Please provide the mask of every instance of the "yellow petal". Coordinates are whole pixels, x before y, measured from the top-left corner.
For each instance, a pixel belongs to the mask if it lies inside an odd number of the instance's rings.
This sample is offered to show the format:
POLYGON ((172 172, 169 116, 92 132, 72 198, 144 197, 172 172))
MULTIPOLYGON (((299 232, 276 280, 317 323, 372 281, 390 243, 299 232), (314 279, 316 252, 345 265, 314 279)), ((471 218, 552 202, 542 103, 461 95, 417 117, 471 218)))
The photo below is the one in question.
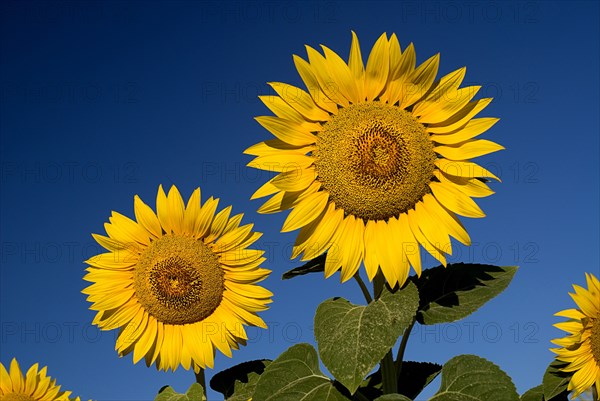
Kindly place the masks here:
POLYGON ((300 191, 309 187, 317 177, 316 171, 314 167, 303 169, 298 169, 291 171, 284 172, 275 177, 272 182, 274 186, 283 191, 300 191))
POLYGON ((422 268, 421 265, 421 260, 419 242, 416 238, 410 226, 409 218, 407 213, 401 213, 398 219, 399 228, 402 235, 402 241, 404 253, 418 276, 420 276, 422 268))
POLYGON ((157 215, 162 227, 167 234, 170 234, 172 230, 170 219, 169 209, 168 204, 167 197, 163 189, 162 185, 159 185, 157 196, 156 204, 157 210, 157 215))
POLYGON ((445 207, 453 212, 466 217, 479 218, 486 216, 476 203, 468 196, 459 190, 450 185, 444 185, 443 183, 433 182, 430 183, 430 187, 436 199, 445 207))
POLYGON ((334 204, 330 202, 327 207, 323 216, 319 216, 314 222, 302 228, 298 234, 291 258, 297 257, 301 252, 303 253, 302 260, 308 260, 312 259, 326 251, 331 245, 333 237, 343 220, 343 211, 340 209, 336 210, 334 204))
POLYGON ((430 139, 435 142, 442 144, 448 144, 450 145, 459 143, 473 138, 488 130, 490 128, 500 119, 496 118, 479 118, 477 119, 473 119, 466 124, 465 126, 458 130, 453 132, 436 135, 431 135, 430 139))
POLYGON ((359 99, 359 101, 364 101, 365 97, 364 90, 364 66, 361 53, 359 42, 357 36, 353 30, 352 32, 352 39, 348 63, 348 66, 354 77, 356 83, 359 99))
POLYGON ((108 228, 107 233, 112 237, 121 242, 136 243, 147 245, 149 244, 149 233, 141 227, 138 223, 119 213, 113 211, 111 217, 109 218, 110 224, 104 225, 108 228))
POLYGON ((181 234, 183 230, 184 207, 184 203, 179 191, 175 185, 172 185, 169 191, 167 199, 169 211, 170 218, 171 228, 175 234, 181 234))
POLYGON ((156 340, 157 332, 157 322, 155 318, 150 315, 147 319, 147 323, 142 333, 138 339, 134 347, 133 356, 133 362, 136 363, 149 353, 152 347, 156 340))
POLYGON ((468 141, 452 146, 438 146, 434 147, 434 151, 439 154, 448 159, 458 161, 466 160, 492 153, 504 149, 504 147, 496 143, 486 140, 481 139, 477 140, 468 141))
POLYGON ((451 255, 452 253, 452 249, 450 240, 446 231, 440 229, 438 220, 427 211, 422 202, 418 202, 415 207, 415 216, 420 230, 430 243, 437 249, 444 253, 451 255))
POLYGON ((318 51, 309 46, 306 46, 309 61, 311 69, 315 76, 323 93, 330 99, 336 103, 345 107, 349 107, 349 101, 342 93, 337 83, 331 76, 329 72, 327 61, 318 51))
POLYGON ((438 71, 440 55, 438 53, 427 60, 423 63, 415 70, 411 72, 404 90, 399 98, 401 108, 406 108, 412 105, 426 95, 429 91, 434 81, 438 71))
POLYGON ((344 282, 352 278, 358 270, 364 254, 364 235, 365 229, 363 220, 359 218, 356 218, 352 215, 347 216, 348 222, 347 233, 339 240, 344 241, 342 255, 343 258, 341 276, 341 282, 344 282))
POLYGON ((135 195, 134 200, 134 210, 136 218, 139 224, 143 227, 156 238, 162 236, 162 229, 158 218, 152 209, 142 201, 138 195, 135 195))
POLYGON ((351 102, 356 103, 360 100, 359 93, 352 74, 347 64, 334 52, 325 46, 321 45, 325 55, 331 78, 335 80, 339 89, 343 96, 351 102))
POLYGON ((12 383, 13 392, 18 393, 24 391, 24 378, 17 361, 14 357, 11 361, 9 373, 12 383))
POLYGON ((329 118, 329 113, 317 106, 311 97, 311 95, 299 88, 284 83, 274 82, 268 83, 287 104, 304 117, 312 121, 327 121, 329 118))
POLYGON ((196 226, 201 209, 201 193, 200 188, 196 188, 188 200, 184 215, 184 219, 183 223, 184 233, 194 235, 195 233, 196 226))
POLYGON ((434 170, 434 176, 437 177, 443 184, 453 185, 462 192, 471 197, 478 198, 486 197, 495 193, 491 190, 488 185, 476 178, 471 179, 469 178, 458 177, 444 174, 441 170, 434 170))
POLYGON ((0 390, 5 394, 10 393, 13 391, 12 386, 12 381, 8 372, 2 363, 0 363, 0 390))
POLYGON ((468 246, 472 243, 470 237, 461 222, 455 217, 453 213, 442 206, 436 198, 430 194, 426 194, 423 199, 423 205, 430 215, 435 216, 438 220, 439 223, 445 227, 447 233, 455 238, 463 244, 468 246))
POLYGON ((257 156, 261 156, 278 153, 282 151, 286 151, 288 153, 305 154, 314 150, 314 146, 294 146, 275 138, 255 144, 247 149, 242 153, 257 156))
POLYGON ((374 231, 375 237, 376 252, 380 267, 381 270, 387 282, 393 287, 398 282, 398 273, 396 268, 397 264, 395 260, 395 250, 393 246, 390 242, 391 235, 388 224, 382 220, 378 220, 376 223, 376 227, 374 231))
POLYGON ((377 223, 373 220, 369 220, 365 227, 364 241, 365 247, 365 255, 364 262, 365 268, 369 281, 372 281, 375 276, 376 275, 380 265, 377 253, 377 249, 378 247, 376 241, 378 237, 375 232, 377 228, 377 223))
POLYGON ((300 154, 291 154, 280 152, 281 153, 267 155, 258 157, 248 163, 248 167, 251 167, 269 171, 282 172, 297 169, 305 169, 314 163, 314 157, 300 154))
POLYGON ((398 219, 393 217, 388 220, 388 230, 390 237, 388 248, 388 251, 393 251, 393 259, 396 281, 389 284, 392 286, 398 285, 402 286, 408 277, 410 270, 410 264, 406 253, 405 242, 407 237, 405 232, 403 232, 403 228, 400 224, 398 219))
POLYGON ((264 184, 257 190, 253 194, 250 199, 252 200, 263 197, 271 195, 276 193, 280 191, 279 190, 276 186, 272 184, 273 178, 272 178, 264 184))
POLYGON ((440 98, 418 103, 419 110, 413 110, 413 114, 419 116, 418 121, 422 123, 430 124, 439 123, 452 117, 465 107, 469 102, 477 93, 482 86, 471 86, 451 91, 444 93, 440 98))
POLYGON ((459 112, 447 120, 438 124, 430 124, 427 129, 429 133, 436 134, 450 133, 464 127, 471 119, 488 105, 493 100, 490 98, 484 98, 469 103, 459 112))
POLYGON ((302 79, 310 93, 315 103, 324 110, 332 114, 337 114, 338 109, 336 103, 327 97, 320 88, 319 83, 308 62, 295 55, 293 57, 295 65, 302 79))
POLYGON ((372 49, 368 59, 365 74, 365 92, 367 100, 371 101, 378 97, 384 89, 387 83, 390 65, 389 45, 388 44, 387 36, 384 32, 377 40, 372 49))
POLYGON ((277 117, 267 116, 262 116, 258 117, 255 117, 255 120, 280 140, 295 146, 303 146, 312 144, 316 142, 316 137, 308 131, 303 130, 301 126, 290 120, 285 120, 277 117))
POLYGON ((458 177, 471 178, 492 178, 498 181, 502 181, 498 177, 486 169, 473 162, 461 161, 453 161, 439 158, 433 163, 445 174, 458 177))
POLYGON ((197 218, 195 222, 193 232, 196 239, 205 237, 208 233, 210 229, 217 207, 218 207, 219 199, 215 199, 211 196, 204 204, 201 208, 197 218))
POLYGON ((308 196, 295 206, 286 219, 281 230, 283 232, 287 232, 295 230, 304 226, 311 222, 320 215, 325 208, 329 199, 329 194, 323 191, 319 191, 308 196))

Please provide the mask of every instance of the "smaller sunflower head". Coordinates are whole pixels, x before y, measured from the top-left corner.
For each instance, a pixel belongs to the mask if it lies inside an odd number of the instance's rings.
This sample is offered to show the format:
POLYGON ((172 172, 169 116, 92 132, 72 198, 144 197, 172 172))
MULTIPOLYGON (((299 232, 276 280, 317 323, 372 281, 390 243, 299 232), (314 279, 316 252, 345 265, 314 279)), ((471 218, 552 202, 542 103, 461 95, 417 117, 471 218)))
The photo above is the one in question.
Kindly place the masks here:
POLYGON ((2 363, 0 363, 0 399, 3 401, 69 401, 70 391, 60 391, 61 386, 56 384, 56 380, 48 376, 46 366, 39 371, 37 363, 30 367, 24 376, 17 361, 13 357, 8 371, 2 363))
POLYGON ((230 217, 231 206, 216 213, 219 200, 211 197, 201 205, 200 188, 196 188, 186 205, 174 185, 167 194, 159 186, 156 213, 136 195, 134 205, 136 222, 114 211, 105 228, 108 236, 94 235, 95 240, 110 252, 97 255, 86 261, 90 266, 84 279, 94 283, 83 291, 97 313, 94 323, 104 330, 122 328, 116 343, 116 349, 121 356, 133 352, 134 364, 144 357, 148 366, 154 363, 160 369, 175 369, 180 365, 187 369, 192 367, 196 370, 213 366, 216 348, 228 356, 248 339, 244 325, 267 327, 257 313, 266 309, 273 293, 255 284, 266 278, 271 271, 259 267, 265 259, 261 250, 248 249, 262 234, 252 231, 253 224, 241 225, 242 214, 230 217))
POLYGON ((567 318, 567 321, 555 324, 554 326, 570 334, 562 338, 551 341, 561 348, 550 349, 557 354, 556 359, 566 363, 562 371, 572 374, 568 387, 568 391, 573 391, 572 395, 574 399, 593 386, 597 387, 595 392, 600 393, 600 283, 594 275, 586 273, 587 289, 574 284, 575 293, 569 293, 579 308, 563 310, 555 315, 567 318))

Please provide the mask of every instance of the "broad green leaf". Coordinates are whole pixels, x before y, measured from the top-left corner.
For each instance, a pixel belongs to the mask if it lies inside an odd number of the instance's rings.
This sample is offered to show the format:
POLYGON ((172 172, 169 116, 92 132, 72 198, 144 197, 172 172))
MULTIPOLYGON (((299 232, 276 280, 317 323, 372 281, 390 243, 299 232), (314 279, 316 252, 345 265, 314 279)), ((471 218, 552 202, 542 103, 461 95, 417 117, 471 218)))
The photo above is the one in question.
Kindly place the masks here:
POLYGON ((521 396, 520 401, 544 401, 543 391, 543 387, 544 386, 540 385, 531 389, 526 392, 521 396))
POLYGON ((484 359, 474 355, 462 355, 453 358, 444 365, 441 373, 442 377, 440 390, 428 401, 519 401, 519 396, 516 391, 516 389, 509 376, 504 373, 498 366, 484 359))
POLYGON ((572 376, 572 373, 564 372, 560 369, 565 367, 567 363, 556 360, 554 360, 547 369, 543 377, 543 392, 545 399, 549 401, 555 398, 560 398, 559 396, 564 394, 565 398, 566 398, 568 384, 572 376))
POLYGON ((185 394, 177 393, 172 387, 168 386, 162 389, 156 397, 154 401, 206 401, 206 397, 204 395, 204 391, 202 386, 197 383, 193 383, 189 388, 185 394))
POLYGON ((212 389, 223 394, 227 401, 246 401, 252 397, 258 379, 265 369, 271 362, 270 360, 255 360, 242 363, 218 373, 210 380, 210 385, 212 389))
POLYGON ((420 323, 428 325, 439 323, 453 322, 469 315, 500 293, 508 286, 517 270, 516 266, 499 267, 491 265, 458 263, 449 265, 445 268, 441 266, 425 270, 420 277, 411 277, 412 281, 417 285, 420 296, 420 303, 417 318, 420 323))
POLYGON ((403 395, 399 394, 388 394, 377 398, 375 401, 413 401, 409 398, 403 395))
POLYGON ((335 386, 333 382, 320 371, 317 352, 311 345, 302 343, 290 347, 268 366, 259 378, 252 399, 254 401, 349 401, 335 386))
POLYGON ((319 272, 323 272, 324 270, 326 255, 326 253, 311 260, 305 264, 301 266, 284 273, 282 277, 283 280, 290 279, 299 276, 311 273, 319 272))
POLYGON ((399 337, 412 320, 417 309, 419 296, 416 287, 410 282, 406 287, 395 292, 391 292, 386 286, 380 298, 368 305, 355 305, 344 299, 340 298, 327 300, 318 307, 315 317, 315 337, 318 344, 319 354, 324 364, 337 380, 342 384, 353 394, 366 376, 382 359, 393 346, 399 337))

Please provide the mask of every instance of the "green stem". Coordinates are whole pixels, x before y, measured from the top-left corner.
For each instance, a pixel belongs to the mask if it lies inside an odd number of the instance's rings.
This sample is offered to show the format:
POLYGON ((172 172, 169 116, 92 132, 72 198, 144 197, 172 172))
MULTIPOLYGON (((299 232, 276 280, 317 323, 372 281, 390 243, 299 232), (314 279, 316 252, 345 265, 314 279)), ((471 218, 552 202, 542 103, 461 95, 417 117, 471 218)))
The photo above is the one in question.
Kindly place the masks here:
MULTIPOLYGON (((390 394, 397 393, 397 385, 396 370, 391 349, 385 356, 380 363, 381 369, 383 389, 384 394, 390 394)), ((380 270, 374 278, 373 283, 374 291, 373 291, 375 299, 379 299, 384 288, 385 283, 385 279, 380 270)))
POLYGON ((599 395, 598 390, 595 386, 592 386, 592 397, 593 401, 599 401, 600 399, 599 395))
POLYGON ((395 362, 397 377, 399 380, 401 372, 403 360, 405 351, 411 331, 417 321, 414 317, 411 322, 404 332, 398 352, 396 362, 395 362))
POLYGON ((353 396, 353 400, 356 401, 370 401, 369 398, 368 398, 358 390, 353 396))
POLYGON ((397 380, 395 367, 392 352, 392 350, 390 350, 381 362, 382 381, 383 385, 383 390, 384 394, 392 394, 397 393, 397 380))
POLYGON ((206 383, 205 374, 205 370, 201 368, 200 369, 198 373, 194 372, 195 374, 196 382, 200 384, 202 386, 203 390, 203 394, 206 399, 207 394, 206 383))
POLYGON ((358 284, 367 302, 367 303, 371 303, 373 300, 364 282, 360 276, 359 272, 357 270, 357 272, 354 276, 354 277, 358 284))

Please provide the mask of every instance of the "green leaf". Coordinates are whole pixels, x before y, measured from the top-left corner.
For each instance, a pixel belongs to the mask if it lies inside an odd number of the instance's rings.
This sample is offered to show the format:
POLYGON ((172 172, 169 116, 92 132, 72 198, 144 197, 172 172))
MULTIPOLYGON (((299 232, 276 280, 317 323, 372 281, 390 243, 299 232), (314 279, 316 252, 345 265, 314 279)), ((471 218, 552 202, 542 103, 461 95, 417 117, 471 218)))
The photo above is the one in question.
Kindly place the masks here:
POLYGON ((163 387, 157 396, 156 395, 155 401, 206 401, 206 397, 204 395, 204 391, 202 386, 197 383, 193 383, 189 388, 185 394, 177 393, 171 386, 163 387))
POLYGON ((242 363, 218 373, 210 380, 210 385, 212 389, 223 394, 228 401, 247 401, 252 395, 259 377, 271 362, 270 360, 255 360, 242 363))
POLYGON ((303 265, 286 272, 282 275, 282 279, 285 280, 295 278, 295 277, 311 273, 322 272, 324 271, 325 261, 326 257, 326 253, 315 258, 303 265))
POLYGON ((569 364, 556 360, 554 360, 547 369, 543 377, 543 392, 545 399, 549 401, 554 399, 555 397, 560 398, 559 396, 568 394, 568 389, 567 391, 568 384, 573 374, 560 370, 569 364))
POLYGON ((388 394, 377 398, 375 401, 413 401, 409 398, 403 395, 399 394, 388 394))
POLYGON ((505 373, 496 365, 484 359, 474 355, 462 355, 453 358, 445 364, 442 370, 442 378, 440 390, 428 401, 519 401, 519 396, 509 376, 505 373))
POLYGON ((469 315, 500 293, 508 286, 517 270, 516 266, 501 267, 497 266, 477 264, 466 264, 460 263, 449 265, 445 268, 441 266, 425 270, 420 277, 411 277, 417 286, 421 297, 417 318, 420 323, 428 325, 439 323, 452 322, 463 318, 469 315))
POLYGON ((317 352, 311 345, 302 343, 290 347, 268 366, 259 378, 252 399, 254 401, 349 401, 335 386, 333 382, 320 371, 317 352))
POLYGON ((521 396, 520 401, 544 401, 543 391, 543 387, 544 386, 540 385, 531 389, 526 392, 521 396))
POLYGON ((315 317, 315 336, 319 350, 319 354, 324 364, 337 380, 342 384, 353 394, 360 385, 364 378, 382 359, 393 346, 398 338, 413 319, 418 306, 418 293, 416 287, 410 282, 406 287, 393 293, 386 286, 380 298, 366 306, 353 304, 346 300, 341 298, 327 300, 318 307, 315 317))

